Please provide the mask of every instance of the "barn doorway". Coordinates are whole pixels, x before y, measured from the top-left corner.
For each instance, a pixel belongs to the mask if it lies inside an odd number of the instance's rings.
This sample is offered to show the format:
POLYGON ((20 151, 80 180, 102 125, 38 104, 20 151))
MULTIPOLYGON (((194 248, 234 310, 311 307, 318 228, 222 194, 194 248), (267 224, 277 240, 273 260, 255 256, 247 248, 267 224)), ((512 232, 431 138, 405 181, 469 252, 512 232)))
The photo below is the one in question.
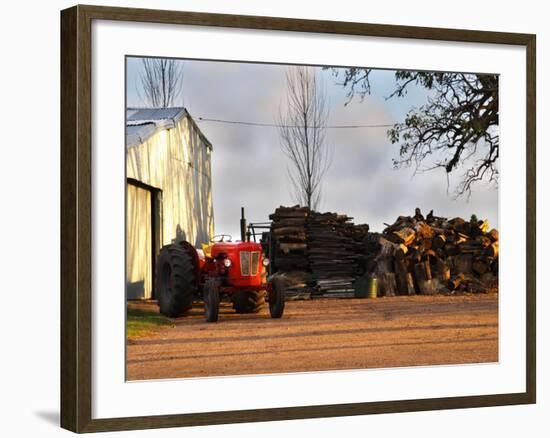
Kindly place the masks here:
POLYGON ((160 205, 162 192, 158 189, 152 187, 133 179, 127 179, 126 208, 126 296, 128 300, 145 299, 154 299, 155 267, 155 261, 160 248, 161 236, 161 210, 160 205))

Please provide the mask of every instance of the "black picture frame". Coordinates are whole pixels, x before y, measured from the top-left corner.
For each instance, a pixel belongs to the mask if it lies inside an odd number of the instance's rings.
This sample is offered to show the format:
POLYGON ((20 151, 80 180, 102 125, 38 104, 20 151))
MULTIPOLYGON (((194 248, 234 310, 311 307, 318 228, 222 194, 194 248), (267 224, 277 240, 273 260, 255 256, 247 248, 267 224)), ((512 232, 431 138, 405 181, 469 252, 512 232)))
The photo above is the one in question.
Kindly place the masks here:
POLYGON ((78 5, 61 12, 61 426, 75 432, 89 432, 155 428, 357 415, 536 403, 536 158, 536 35, 526 34, 310 20, 282 18, 89 6, 78 5), (91 81, 91 26, 93 20, 106 20, 272 30, 431 40, 498 44, 524 46, 526 50, 526 145, 527 149, 526 236, 526 392, 518 393, 373 402, 169 415, 92 419, 92 326, 91 267, 92 230, 91 81))

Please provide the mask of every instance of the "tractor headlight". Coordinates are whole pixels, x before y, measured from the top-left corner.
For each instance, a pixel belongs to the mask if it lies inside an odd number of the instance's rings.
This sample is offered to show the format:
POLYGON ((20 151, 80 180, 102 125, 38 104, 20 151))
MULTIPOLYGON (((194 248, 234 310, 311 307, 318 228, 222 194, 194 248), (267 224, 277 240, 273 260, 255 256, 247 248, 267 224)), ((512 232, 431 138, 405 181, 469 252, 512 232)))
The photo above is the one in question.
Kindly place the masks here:
POLYGON ((268 266, 270 262, 269 258, 265 257, 266 258, 263 258, 262 262, 263 266, 267 267, 268 266))
POLYGON ((229 258, 225 258, 223 261, 223 265, 227 268, 231 267, 232 265, 232 263, 230 259, 229 258))

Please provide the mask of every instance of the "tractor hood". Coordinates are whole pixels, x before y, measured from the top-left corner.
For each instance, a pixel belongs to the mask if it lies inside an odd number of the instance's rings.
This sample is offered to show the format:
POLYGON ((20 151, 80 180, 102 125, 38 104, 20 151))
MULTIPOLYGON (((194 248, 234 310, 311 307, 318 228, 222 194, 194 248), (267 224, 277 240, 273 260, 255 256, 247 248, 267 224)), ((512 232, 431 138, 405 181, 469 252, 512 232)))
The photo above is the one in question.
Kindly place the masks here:
POLYGON ((212 249, 211 249, 213 257, 221 253, 226 253, 228 254, 233 253, 237 253, 241 251, 262 251, 262 247, 260 243, 254 242, 247 242, 237 241, 235 242, 216 242, 212 244, 212 249))

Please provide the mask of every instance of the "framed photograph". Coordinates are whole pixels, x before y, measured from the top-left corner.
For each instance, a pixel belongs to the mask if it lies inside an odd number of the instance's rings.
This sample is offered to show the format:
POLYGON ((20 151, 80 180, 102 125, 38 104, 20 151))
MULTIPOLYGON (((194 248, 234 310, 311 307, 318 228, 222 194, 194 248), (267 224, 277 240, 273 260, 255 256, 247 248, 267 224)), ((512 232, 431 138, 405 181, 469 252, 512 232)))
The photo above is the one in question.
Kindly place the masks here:
POLYGON ((535 301, 535 167, 535 35, 465 30, 87 6, 76 6, 61 12, 61 427, 77 432, 156 428, 536 403, 535 301))

